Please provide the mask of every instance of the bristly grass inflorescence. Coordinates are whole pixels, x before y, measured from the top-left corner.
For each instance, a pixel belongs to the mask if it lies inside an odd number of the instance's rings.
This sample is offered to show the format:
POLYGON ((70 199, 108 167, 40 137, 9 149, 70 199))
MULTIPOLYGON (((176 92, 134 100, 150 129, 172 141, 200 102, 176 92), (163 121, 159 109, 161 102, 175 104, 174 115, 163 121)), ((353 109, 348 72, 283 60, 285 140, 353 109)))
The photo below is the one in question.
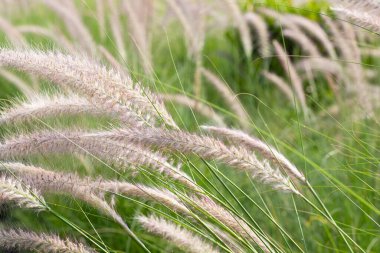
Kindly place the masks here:
MULTIPOLYGON (((374 83, 377 75, 367 62, 367 56, 373 56, 374 48, 364 50, 364 46, 375 45, 375 38, 357 27, 376 33, 380 32, 379 5, 376 1, 331 0, 326 13, 310 12, 275 4, 240 3, 236 0, 210 1, 175 0, 43 1, 0 0, 0 32, 11 46, 0 45, 0 83, 11 83, 24 95, 3 103, 0 114, 0 211, 17 205, 17 211, 10 210, 12 223, 0 221, 0 251, 65 252, 182 252, 263 252, 267 253, 344 251, 357 252, 375 252, 378 209, 374 203, 377 181, 372 170, 353 169, 358 164, 378 165, 376 139, 367 146, 363 118, 376 120, 380 88, 374 83), (346 135, 328 136, 329 122, 322 119, 339 115, 348 108, 354 122, 360 122, 359 132, 338 122, 346 135), (356 210, 376 225, 375 229, 366 224, 359 228, 336 217, 353 202, 356 210), (43 22, 19 20, 12 10, 16 6, 25 13, 37 13, 41 7, 43 22), (332 201, 347 200, 332 213, 332 201), (336 173, 349 171, 343 180, 336 173), (40 230, 55 230, 53 234, 40 230)), ((365 218, 359 216, 351 218, 358 224, 365 218)))

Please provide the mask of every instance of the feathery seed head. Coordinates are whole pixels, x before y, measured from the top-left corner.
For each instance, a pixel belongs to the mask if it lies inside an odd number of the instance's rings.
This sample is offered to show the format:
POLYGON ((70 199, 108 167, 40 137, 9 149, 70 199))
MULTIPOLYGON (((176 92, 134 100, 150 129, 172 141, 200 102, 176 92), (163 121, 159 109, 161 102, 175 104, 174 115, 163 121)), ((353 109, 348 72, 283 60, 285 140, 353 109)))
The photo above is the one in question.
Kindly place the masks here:
POLYGON ((264 183, 272 185, 276 189, 291 192, 298 193, 287 178, 286 178, 276 169, 271 168, 267 163, 260 162, 255 155, 244 147, 233 145, 227 146, 219 140, 208 136, 188 133, 184 131, 169 130, 154 128, 142 129, 137 130, 123 129, 109 133, 109 138, 122 142, 133 143, 145 146, 160 148, 170 151, 188 154, 195 154, 204 159, 210 159, 215 160, 242 171, 247 172, 264 183))
POLYGON ((65 96, 49 96, 42 95, 38 96, 34 96, 26 101, 20 101, 16 102, 10 107, 1 112, 0 119, 0 123, 10 124, 15 123, 22 123, 35 120, 36 119, 42 119, 48 117, 71 116, 84 114, 96 116, 107 116, 112 115, 117 118, 119 116, 111 111, 104 110, 91 104, 86 100, 75 95, 65 96))
POLYGON ((211 245, 207 243, 198 236, 176 225, 161 218, 152 215, 150 216, 138 216, 137 219, 142 226, 149 232, 162 237, 166 239, 172 243, 179 248, 186 252, 193 253, 205 252, 203 253, 215 253, 220 252, 211 245))
MULTIPOLYGON (((218 136, 225 138, 235 144, 240 144, 245 146, 259 153, 264 157, 279 166, 290 175, 296 178, 302 182, 306 182, 306 180, 302 173, 282 154, 274 148, 265 143, 257 138, 255 138, 241 131, 232 129, 218 127, 208 126, 202 126, 202 128, 218 136)), ((266 162, 264 162, 265 166, 271 166, 266 162)))
POLYGON ((6 160, 29 156, 35 154, 50 154, 73 153, 88 155, 95 158, 105 164, 105 162, 118 165, 116 169, 122 169, 131 168, 131 166, 144 166, 153 171, 161 173, 170 178, 182 184, 190 189, 198 191, 199 189, 191 179, 177 166, 170 161, 158 151, 154 152, 138 143, 128 142, 126 143, 107 137, 115 135, 115 131, 107 132, 74 132, 76 131, 52 132, 46 131, 31 134, 21 135, 15 138, 10 138, 0 145, 0 159, 6 160))
POLYGON ((109 192, 113 194, 119 194, 134 198, 141 198, 145 200, 152 201, 165 206, 171 209, 187 215, 189 211, 172 192, 162 189, 154 188, 139 184, 133 184, 125 181, 95 180, 88 177, 82 178, 74 174, 49 171, 38 167, 25 165, 21 163, 3 163, 0 169, 3 173, 15 174, 24 182, 38 189, 42 192, 53 192, 70 195, 75 198, 81 199, 90 203, 95 204, 93 196, 99 197, 103 197, 105 192, 109 192))
POLYGON ((141 122, 148 124, 157 124, 162 121, 170 127, 177 128, 176 124, 166 110, 162 103, 151 93, 147 89, 143 89, 138 83, 134 83, 131 78, 114 70, 109 70, 102 66, 84 57, 81 58, 59 53, 45 53, 40 51, 22 50, 0 49, 0 66, 7 66, 45 78, 65 89, 69 89, 87 98, 90 103, 107 111, 111 110, 121 115, 127 115, 132 119, 128 123, 132 125, 137 125, 141 122), (134 115, 133 119, 130 114, 134 115))
POLYGON ((9 178, 2 176, 4 177, 0 177, 0 202, 7 201, 11 201, 23 208, 33 209, 39 211, 46 209, 46 205, 44 199, 34 190, 29 189, 14 179, 9 178))
POLYGON ((69 239, 61 240, 57 235, 39 234, 35 233, 18 229, 19 230, 11 229, 0 229, 0 249, 13 250, 30 251, 34 251, 44 253, 95 253, 96 251, 89 248, 80 243, 71 241, 69 239))

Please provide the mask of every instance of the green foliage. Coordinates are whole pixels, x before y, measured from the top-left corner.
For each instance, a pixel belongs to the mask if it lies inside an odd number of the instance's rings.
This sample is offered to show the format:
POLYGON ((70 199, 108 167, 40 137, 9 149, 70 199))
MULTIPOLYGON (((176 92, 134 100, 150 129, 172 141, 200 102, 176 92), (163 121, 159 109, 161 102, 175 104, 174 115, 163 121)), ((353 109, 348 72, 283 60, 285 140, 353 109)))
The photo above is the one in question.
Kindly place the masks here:
MULTIPOLYGON (((338 101, 323 78, 316 78, 317 93, 308 93, 308 104, 315 114, 310 119, 304 118, 300 109, 291 105, 277 89, 261 76, 262 70, 274 70, 286 76, 276 59, 245 58, 237 30, 230 28, 220 33, 207 36, 203 54, 204 67, 218 73, 238 96, 251 118, 250 132, 276 147, 306 175, 312 187, 300 186, 305 198, 280 193, 251 180, 249 176, 235 172, 226 166, 204 161, 196 156, 178 156, 178 160, 184 161, 184 170, 189 174, 210 194, 221 200, 221 202, 255 227, 264 231, 280 248, 279 252, 349 252, 348 243, 354 252, 361 252, 347 237, 340 235, 336 228, 337 225, 366 251, 375 253, 380 251, 379 235, 380 143, 379 123, 376 118, 353 123, 350 117, 353 108, 343 107, 338 116, 330 116, 325 110, 338 101), (314 206, 304 200, 309 200, 314 206)), ((104 246, 105 252, 144 252, 141 248, 115 223, 89 206, 68 197, 51 195, 45 199, 54 212, 35 214, 24 210, 12 211, 6 223, 20 225, 39 231, 53 231, 62 235, 70 234, 74 238, 83 236, 83 230, 92 239, 104 246)), ((164 31, 154 31, 152 36, 154 71, 153 77, 144 74, 133 46, 128 44, 127 67, 133 77, 154 90, 169 93, 192 94, 195 65, 187 54, 184 36, 176 26, 164 31)), ((142 230, 133 218, 136 214, 153 212, 162 213, 181 224, 196 229, 201 229, 191 224, 191 220, 182 219, 165 207, 135 200, 116 197, 116 208, 131 228, 152 252, 175 252, 176 248, 142 230)), ((81 174, 111 178, 116 177, 107 167, 91 159, 69 155, 63 156, 31 157, 29 161, 62 171, 76 171, 81 174)), ((203 79, 201 98, 226 118, 227 125, 238 129, 238 120, 219 93, 203 79)), ((327 5, 314 1, 299 9, 291 7, 290 1, 267 0, 264 5, 281 11, 300 14, 319 22, 319 14, 327 9, 327 5)), ((180 127, 192 131, 198 131, 199 125, 208 124, 209 120, 196 114, 187 108, 169 104, 168 108, 180 127)), ((183 192, 182 188, 168 182, 160 175, 152 175, 143 167, 138 169, 138 175, 128 172, 116 176, 121 179, 170 188, 177 192, 183 192)), ((80 6, 91 14, 85 16, 84 21, 96 40, 113 53, 117 52, 111 36, 101 41, 94 15, 94 0, 80 6)), ((43 24, 45 20, 58 21, 56 17, 41 7, 37 11, 14 17, 16 24, 32 23, 43 24)), ((6 101, 21 94, 7 80, 0 79, 0 98, 6 101)), ((58 126, 70 125, 74 122, 90 128, 98 126, 101 119, 83 119, 72 118, 61 120, 58 126)), ((34 47, 50 49, 55 47, 48 40, 28 35, 27 39, 34 47)), ((29 126, 2 126, 2 132, 26 131, 36 125, 29 126)), ((241 5, 246 11, 257 8, 256 1, 247 1, 241 5)), ((283 40, 281 31, 273 26, 271 30, 274 39, 283 40)), ((53 123, 56 119, 49 119, 41 125, 56 127, 53 123)), ((287 50, 296 53, 299 48, 289 43, 287 50)), ((4 35, 0 40, 5 43, 4 35)), ((103 128, 109 127, 104 123, 103 128)), ((35 128, 44 128, 39 125, 35 128)))

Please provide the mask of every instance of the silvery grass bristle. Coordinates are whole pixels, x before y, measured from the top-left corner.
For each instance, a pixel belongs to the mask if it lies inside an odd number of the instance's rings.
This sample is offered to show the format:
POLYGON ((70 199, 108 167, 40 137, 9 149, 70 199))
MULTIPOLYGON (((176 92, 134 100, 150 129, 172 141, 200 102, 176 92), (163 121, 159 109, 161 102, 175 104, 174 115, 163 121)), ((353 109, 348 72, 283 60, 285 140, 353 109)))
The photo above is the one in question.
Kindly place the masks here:
POLYGON ((217 136, 225 138, 235 145, 243 145, 262 155, 262 156, 271 161, 282 168, 289 175, 295 178, 304 183, 306 182, 305 176, 297 169, 295 165, 290 162, 285 156, 273 147, 257 138, 249 135, 239 130, 224 128, 209 126, 202 126, 202 128, 217 136))
POLYGON ((69 89, 78 94, 88 99, 90 103, 107 111, 112 110, 126 118, 130 118, 128 123, 135 126, 143 123, 151 125, 155 125, 163 123, 174 128, 178 128, 173 120, 166 110, 164 106, 149 90, 144 88, 139 84, 133 82, 131 78, 124 75, 114 70, 110 70, 103 66, 85 57, 73 56, 63 54, 56 52, 52 52, 46 53, 41 51, 23 50, 0 49, 0 66, 9 67, 45 78, 64 89, 69 89))
POLYGON ((35 95, 29 99, 16 101, 10 106, 2 111, 0 115, 0 123, 6 124, 25 123, 32 121, 41 120, 50 117, 72 116, 81 115, 102 116, 106 117, 107 116, 118 118, 119 115, 109 111, 103 110, 102 108, 96 107, 85 99, 73 94, 73 95, 64 96, 60 95, 35 95))
POLYGON ((160 236, 167 240, 171 243, 185 252, 192 253, 197 253, 201 252, 208 253, 216 253, 220 251, 207 242, 197 235, 196 235, 173 223, 161 218, 152 215, 148 216, 141 216, 136 217, 141 226, 149 232, 158 236, 160 236))
POLYGON ((107 193, 134 198, 138 198, 156 203, 167 207, 172 210, 188 215, 190 214, 189 209, 182 204, 176 195, 165 189, 161 189, 139 184, 133 184, 125 181, 121 181, 97 179, 93 179, 89 177, 80 177, 75 174, 69 173, 55 172, 31 165, 27 165, 20 163, 14 163, 8 162, 2 164, 0 168, 0 172, 7 174, 16 174, 23 182, 32 186, 38 189, 43 193, 51 192, 65 194, 85 201, 91 203, 85 195, 89 196, 93 195, 99 198, 103 198, 106 192, 107 193))
MULTIPOLYGON (((367 118, 373 117, 375 108, 373 103, 368 99, 369 95, 366 88, 367 83, 366 83, 364 71, 361 65, 349 63, 347 67, 350 80, 347 91, 349 93, 353 93, 358 101, 359 106, 355 108, 357 112, 352 115, 358 115, 365 114, 367 118)), ((337 12, 341 12, 355 23, 375 32, 380 32, 380 20, 379 15, 380 13, 379 8, 369 11, 358 9, 360 10, 355 9, 356 5, 354 3, 353 9, 346 7, 333 9, 337 12)), ((346 40, 351 51, 354 62, 361 62, 361 54, 355 32, 352 25, 348 24, 345 22, 340 22, 343 29, 343 33, 345 40, 346 40)), ((354 118, 361 118, 361 116, 354 116, 354 118)))
POLYGON ((199 135, 177 130, 170 130, 158 128, 143 128, 141 129, 119 129, 108 132, 104 132, 104 137, 122 142, 133 143, 145 146, 159 148, 173 152, 178 152, 188 154, 194 154, 206 160, 216 160, 240 171, 246 172, 263 183, 271 186, 275 189, 286 192, 300 193, 294 187, 288 178, 284 177, 278 169, 273 169, 267 161, 259 161, 255 155, 249 150, 241 146, 231 145, 227 146, 219 140, 205 135, 199 135))
POLYGON ((201 101, 200 101, 193 99, 188 96, 180 94, 158 94, 159 98, 168 103, 180 104, 189 108, 195 112, 197 112, 206 118, 209 119, 219 126, 224 126, 226 125, 222 116, 221 116, 214 111, 212 107, 201 101))
POLYGON ((370 0, 341 0, 337 1, 335 0, 331 0, 332 4, 331 9, 343 17, 349 19, 355 23, 355 24, 378 33, 380 30, 380 20, 379 16, 380 12, 380 6, 379 2, 370 0))
POLYGON ((123 170, 131 168, 131 165, 139 167, 142 166, 147 167, 150 171, 162 174, 171 179, 180 183, 190 189, 196 191, 200 191, 199 187, 181 170, 180 165, 176 165, 158 151, 151 151, 150 149, 138 144, 121 142, 107 138, 110 133, 106 132, 56 131, 43 131, 34 133, 17 135, 17 137, 6 139, 0 146, 0 159, 6 160, 23 158, 31 155, 38 154, 44 155, 51 154, 80 154, 89 156, 106 165, 111 164, 117 165, 113 170, 123 170))
POLYGON ((28 251, 38 252, 43 253, 95 253, 96 251, 78 242, 74 242, 67 239, 62 240, 62 239, 55 235, 45 234, 38 234, 34 232, 27 231, 19 229, 0 229, 0 249, 7 250, 17 250, 21 252, 28 251))
POLYGON ((223 223, 226 226, 230 228, 244 238, 252 241, 256 243, 264 252, 269 253, 271 252, 270 248, 267 244, 264 239, 260 238, 247 224, 247 223, 227 210, 216 203, 208 197, 203 197, 199 198, 197 197, 193 197, 192 200, 196 205, 216 219, 223 223))
POLYGON ((46 209, 46 205, 44 199, 39 193, 35 190, 29 188, 31 187, 22 185, 20 182, 10 176, 6 177, 2 176, 0 179, 0 203, 8 202, 12 202, 19 206, 23 208, 32 209, 39 211, 46 209))
POLYGON ((89 185, 83 183, 81 180, 77 181, 78 178, 70 175, 66 176, 63 174, 58 174, 43 170, 37 167, 24 166, 21 164, 15 164, 16 168, 11 164, 2 163, 4 164, 0 169, 13 169, 15 173, 21 169, 30 171, 30 174, 17 174, 24 182, 29 183, 42 192, 47 193, 65 194, 85 202, 92 206, 99 211, 111 218, 116 222, 133 238, 138 240, 136 236, 116 211, 106 202, 102 196, 98 196, 89 185))

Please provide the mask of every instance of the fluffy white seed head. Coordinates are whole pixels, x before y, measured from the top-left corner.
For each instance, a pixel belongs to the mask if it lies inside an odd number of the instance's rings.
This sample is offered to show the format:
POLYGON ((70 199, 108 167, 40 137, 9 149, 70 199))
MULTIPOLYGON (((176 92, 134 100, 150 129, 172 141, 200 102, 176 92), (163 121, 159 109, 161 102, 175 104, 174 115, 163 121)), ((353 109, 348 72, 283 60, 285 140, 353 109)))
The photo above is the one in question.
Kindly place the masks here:
POLYGON ((58 95, 56 96, 36 95, 25 101, 18 101, 14 103, 9 107, 1 112, 0 117, 0 123, 6 124, 23 123, 30 121, 40 120, 49 117, 72 116, 81 115, 104 116, 110 116, 119 117, 115 114, 112 114, 112 111, 107 111, 93 105, 86 100, 75 95, 65 96, 58 95))
POLYGON ((24 186, 18 181, 9 177, 0 177, 0 202, 12 202, 23 208, 32 209, 39 211, 47 209, 43 198, 39 194, 36 190, 33 190, 26 186, 24 186))
POLYGON ((219 252, 218 250, 198 236, 164 219, 158 217, 152 216, 138 216, 137 219, 141 226, 149 232, 162 237, 169 241, 174 245, 186 252, 191 253, 197 253, 201 252, 208 253, 215 253, 219 252))
POLYGON ((61 240, 57 235, 39 234, 19 229, 0 229, 0 249, 9 250, 32 251, 44 253, 95 253, 96 251, 89 248, 78 242, 74 242, 68 239, 61 240))
POLYGON ((375 32, 380 32, 380 20, 379 16, 380 12, 380 3, 375 0, 359 0, 361 1, 355 0, 329 0, 333 3, 331 9, 340 15, 351 20, 356 23, 355 24, 374 31, 375 32))
POLYGON ((45 193, 65 194, 85 202, 112 219, 116 222, 120 224, 123 229, 132 237, 138 239, 122 218, 104 199, 102 195, 96 194, 91 186, 86 180, 82 180, 74 175, 61 173, 56 173, 32 166, 28 166, 18 163, 15 164, 7 163, 2 165, 9 170, 13 170, 25 183, 32 185, 39 190, 45 193))
POLYGON ((50 192, 64 194, 83 200, 97 207, 97 198, 102 198, 106 192, 113 194, 118 194, 133 198, 140 198, 144 200, 151 201, 165 206, 172 210, 180 212, 183 214, 189 214, 189 210, 183 205, 176 195, 169 191, 138 184, 134 184, 124 181, 94 179, 87 177, 80 177, 75 174, 49 171, 42 168, 30 165, 26 165, 21 163, 11 163, 10 162, 1 164, 0 171, 6 174, 15 174, 25 183, 34 187, 43 193, 50 192))
POLYGON ((92 61, 85 57, 77 57, 66 55, 59 53, 45 53, 40 51, 0 49, 0 66, 5 66, 10 67, 46 78, 62 88, 69 89, 78 94, 87 98, 87 100, 95 106, 118 113, 130 117, 130 125, 138 125, 138 121, 148 124, 159 124, 163 121, 167 125, 177 128, 175 123, 164 107, 162 103, 151 93, 147 89, 143 89, 140 85, 133 82, 131 78, 119 73, 114 70, 110 70, 92 61))
POLYGON ((256 152, 260 153, 262 156, 271 161, 279 166, 291 176, 298 179, 302 182, 306 182, 304 175, 281 153, 273 147, 264 142, 257 138, 251 136, 241 131, 232 129, 224 128, 209 126, 202 126, 202 128, 216 135, 227 139, 234 144, 238 144, 243 145, 251 149, 256 152))
POLYGON ((132 167, 138 167, 143 166, 154 172, 157 172, 182 184, 192 190, 199 191, 199 189, 191 179, 180 169, 180 165, 176 165, 158 151, 152 151, 142 145, 135 144, 130 142, 126 143, 113 140, 107 137, 114 132, 82 132, 70 131, 52 132, 46 131, 23 135, 7 139, 0 146, 0 159, 6 160, 22 158, 37 154, 62 154, 62 153, 87 155, 104 164, 114 164, 116 169, 129 169, 132 167))
POLYGON ((278 169, 273 169, 268 162, 260 162, 253 153, 244 147, 232 145, 227 146, 217 139, 208 136, 193 134, 184 131, 157 129, 150 128, 137 130, 121 129, 112 132, 104 133, 104 136, 108 134, 108 138, 122 142, 133 143, 145 146, 163 149, 174 152, 178 152, 188 154, 195 154, 203 159, 216 160, 238 170, 249 173, 253 177, 266 184, 270 185, 274 188, 282 191, 298 193, 294 188, 288 178, 284 177, 278 169))

